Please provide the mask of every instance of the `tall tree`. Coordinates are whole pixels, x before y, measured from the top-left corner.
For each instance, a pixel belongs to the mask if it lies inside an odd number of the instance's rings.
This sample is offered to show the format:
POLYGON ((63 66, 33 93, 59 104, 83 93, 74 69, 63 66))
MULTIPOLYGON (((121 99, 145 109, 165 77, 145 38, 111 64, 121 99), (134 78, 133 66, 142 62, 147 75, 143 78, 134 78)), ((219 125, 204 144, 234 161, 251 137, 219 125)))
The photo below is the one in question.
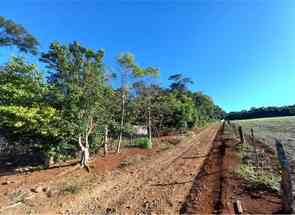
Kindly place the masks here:
POLYGON ((122 141, 123 129, 125 122, 126 106, 126 102, 128 97, 129 85, 130 78, 136 78, 157 74, 158 72, 157 68, 152 67, 142 68, 138 65, 136 64, 134 55, 131 53, 126 52, 128 53, 120 53, 117 59, 119 65, 121 69, 121 78, 122 82, 121 93, 121 99, 122 103, 121 110, 121 116, 120 129, 119 140, 117 148, 117 151, 119 154, 120 150, 121 143, 122 141))
POLYGON ((149 146, 152 147, 152 113, 151 115, 152 109, 152 99, 155 95, 157 91, 156 90, 154 82, 154 78, 158 76, 160 71, 156 68, 152 67, 147 67, 144 71, 144 75, 140 81, 134 83, 133 86, 135 89, 137 93, 137 98, 135 99, 137 103, 137 108, 140 110, 136 110, 139 115, 139 119, 141 115, 145 118, 144 122, 145 120, 148 129, 149 139, 149 146))
POLYGON ((36 38, 26 30, 23 26, 18 24, 11 20, 7 19, 6 19, 2 16, 0 16, 0 46, 15 46, 21 51, 26 53, 37 54, 37 48, 39 44, 36 38))
POLYGON ((50 78, 50 83, 53 89, 54 97, 60 101, 59 105, 61 109, 63 117, 66 120, 67 128, 70 128, 74 141, 77 141, 81 150, 81 165, 87 167, 87 163, 89 158, 89 136, 94 133, 99 126, 102 126, 98 124, 102 121, 104 107, 103 102, 104 98, 103 97, 106 90, 105 79, 105 75, 103 63, 104 51, 102 50, 94 51, 90 49, 82 47, 79 43, 75 42, 68 45, 62 45, 57 42, 52 43, 48 52, 42 54, 41 60, 47 64, 50 69, 55 69, 50 78))

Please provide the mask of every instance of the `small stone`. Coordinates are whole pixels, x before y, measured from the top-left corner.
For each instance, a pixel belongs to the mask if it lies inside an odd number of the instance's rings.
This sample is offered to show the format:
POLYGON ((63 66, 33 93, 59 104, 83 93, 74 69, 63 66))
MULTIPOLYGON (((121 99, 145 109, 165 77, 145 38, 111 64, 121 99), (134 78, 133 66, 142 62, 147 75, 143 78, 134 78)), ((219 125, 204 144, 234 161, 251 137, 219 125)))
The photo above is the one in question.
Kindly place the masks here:
POLYGON ((49 187, 45 187, 42 189, 43 192, 47 192, 51 189, 49 187))

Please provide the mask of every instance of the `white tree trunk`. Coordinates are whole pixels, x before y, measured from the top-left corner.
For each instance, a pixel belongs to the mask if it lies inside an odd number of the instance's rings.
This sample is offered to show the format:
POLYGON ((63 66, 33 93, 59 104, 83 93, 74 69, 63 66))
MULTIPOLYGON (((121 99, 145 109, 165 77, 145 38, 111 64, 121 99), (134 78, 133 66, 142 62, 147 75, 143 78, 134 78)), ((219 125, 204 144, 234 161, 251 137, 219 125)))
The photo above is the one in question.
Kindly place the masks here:
POLYGON ((109 127, 105 126, 105 130, 104 145, 104 156, 106 156, 108 152, 108 128, 109 127))
POLYGON ((149 104, 148 111, 148 124, 149 136, 149 140, 150 148, 152 148, 152 137, 151 122, 151 115, 150 111, 151 113, 150 109, 150 105, 149 104))
POLYGON ((119 141, 117 147, 117 153, 121 152, 120 151, 120 148, 122 140, 122 136, 124 123, 125 111, 125 95, 124 90, 123 88, 122 97, 122 108, 121 121, 120 128, 119 141))
POLYGON ((81 157, 80 164, 82 169, 84 167, 88 169, 89 157, 89 151, 88 136, 85 136, 85 147, 82 142, 82 137, 80 134, 79 139, 79 144, 81 151, 81 157))

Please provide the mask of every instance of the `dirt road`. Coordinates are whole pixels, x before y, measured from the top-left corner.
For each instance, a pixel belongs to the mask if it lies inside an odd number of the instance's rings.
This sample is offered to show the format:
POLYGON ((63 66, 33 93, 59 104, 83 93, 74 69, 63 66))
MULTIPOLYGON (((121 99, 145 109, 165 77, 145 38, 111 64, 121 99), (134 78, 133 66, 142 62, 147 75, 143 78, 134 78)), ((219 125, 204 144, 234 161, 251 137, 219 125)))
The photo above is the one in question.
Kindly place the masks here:
POLYGON ((0 195, 0 199, 11 200, 21 197, 16 206, 12 203, 0 205, 0 214, 29 214, 33 213, 48 214, 213 214, 235 214, 234 206, 237 200, 241 202, 245 213, 252 214, 267 214, 280 212, 280 198, 277 194, 263 188, 252 188, 247 180, 236 175, 236 171, 239 167, 241 161, 237 146, 240 142, 229 133, 225 134, 219 124, 214 124, 204 129, 194 131, 187 136, 183 138, 181 142, 164 150, 160 150, 155 147, 151 150, 136 150, 126 149, 125 153, 109 155, 105 158, 99 157, 95 159, 92 167, 93 171, 89 174, 82 169, 76 169, 68 174, 57 177, 60 173, 64 173, 69 168, 62 168, 54 173, 61 172, 54 176, 51 169, 26 175, 6 176, 10 180, 15 181, 15 183, 0 187, 6 194, 0 195), (49 196, 44 192, 31 193, 30 189, 38 180, 42 182, 44 186, 55 192, 49 196), (135 154, 146 157, 123 167, 119 164, 126 158, 134 158, 135 154), (29 191, 30 198, 21 198, 25 190, 29 191))
POLYGON ((75 202, 70 203, 68 208, 64 208, 69 212, 101 212, 108 213, 113 212, 120 213, 137 214, 141 213, 148 214, 154 213, 161 214, 178 214, 185 203, 186 197, 190 190, 195 177, 200 169, 212 146, 212 143, 219 129, 219 125, 214 125, 207 128, 198 134, 194 134, 183 141, 174 148, 156 156, 142 164, 132 166, 112 176, 103 183, 95 187, 91 193, 86 197, 81 195, 81 201, 79 205, 75 202))
MULTIPOLYGON (((184 139, 177 145, 159 153, 152 154, 145 160, 123 168, 117 168, 103 174, 95 175, 95 181, 92 181, 90 189, 84 189, 75 194, 64 196, 56 196, 48 198, 45 194, 39 193, 32 199, 26 201, 19 206, 3 211, 4 214, 30 212, 46 214, 63 213, 93 213, 108 214, 112 213, 145 214, 150 214, 154 213, 161 214, 179 214, 183 208, 187 206, 187 198, 191 190, 195 178, 198 174, 213 145, 214 140, 221 125, 214 124, 201 131, 196 131, 184 139)), ((85 184, 87 179, 92 176, 85 173, 81 173, 81 169, 66 177, 56 178, 55 182, 49 185, 53 187, 59 184, 59 187, 65 181, 77 178, 85 184)))

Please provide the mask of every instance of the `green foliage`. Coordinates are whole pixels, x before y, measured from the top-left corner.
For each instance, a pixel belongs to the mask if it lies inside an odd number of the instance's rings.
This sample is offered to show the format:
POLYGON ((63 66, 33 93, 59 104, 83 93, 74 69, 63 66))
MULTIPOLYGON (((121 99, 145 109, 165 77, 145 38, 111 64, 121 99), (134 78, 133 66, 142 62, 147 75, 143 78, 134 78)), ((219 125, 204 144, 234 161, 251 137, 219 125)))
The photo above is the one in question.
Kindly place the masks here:
POLYGON ((244 110, 237 112, 231 112, 227 114, 226 119, 231 120, 253 119, 260 118, 283 117, 281 116, 295 116, 295 105, 288 105, 290 106, 272 107, 262 107, 258 108, 252 107, 252 108, 248 110, 244 110))
POLYGON ((0 46, 16 46, 21 51, 28 53, 36 54, 37 52, 37 46, 39 45, 37 39, 32 35, 22 26, 18 24, 11 20, 9 20, 2 16, 0 16, 0 32, 1 30, 0 37, 0 46))
POLYGON ((151 144, 148 138, 146 137, 141 137, 143 138, 138 138, 134 140, 133 146, 140 147, 140 148, 149 149, 151 148, 151 144))
POLYGON ((241 164, 239 169, 237 170, 237 174, 245 179, 249 181, 251 188, 255 189, 264 188, 269 188, 275 191, 279 192, 280 188, 280 177, 275 175, 274 174, 267 171, 263 171, 263 172, 259 169, 257 169, 254 165, 248 164, 241 164))
POLYGON ((0 76, 0 127, 5 129, 9 135, 6 138, 11 142, 19 141, 20 143, 25 145, 30 142, 41 143, 43 144, 47 138, 51 136, 54 139, 58 134, 58 130, 55 126, 55 123, 60 120, 59 112, 54 108, 44 103, 43 98, 44 94, 47 90, 42 78, 35 65, 25 63, 24 59, 14 57, 1 69, 0 76))
POLYGON ((60 123, 60 127, 69 134, 66 143, 72 142, 77 144, 79 136, 83 137, 85 142, 88 142, 89 135, 93 135, 97 134, 102 125, 109 118, 106 116, 108 113, 105 97, 110 96, 111 92, 109 88, 105 83, 105 72, 102 60, 103 60, 104 52, 103 50, 94 51, 90 49, 82 47, 79 43, 75 42, 68 45, 63 45, 57 42, 55 42, 50 45, 50 50, 46 53, 42 53, 41 61, 45 62, 49 68, 54 69, 52 74, 49 79, 50 80, 49 85, 51 90, 49 93, 49 102, 55 101, 54 105, 61 110, 62 119, 60 123))
POLYGON ((173 81, 170 86, 170 88, 172 91, 177 90, 175 91, 186 92, 187 90, 187 86, 188 84, 192 84, 194 83, 190 78, 184 77, 183 76, 180 72, 179 74, 171 75, 168 79, 168 80, 173 81))
POLYGON ((37 69, 36 65, 32 64, 28 64, 21 58, 13 57, 0 71, 0 98, 1 96, 0 104, 20 104, 29 105, 35 102, 35 103, 39 102, 42 98, 43 93, 46 91, 46 87, 43 82, 41 74, 37 69))
MULTIPOLYGON (((173 75, 168 78, 171 82, 170 88, 164 88, 156 84, 156 79, 159 75, 159 69, 151 66, 144 68, 138 65, 135 60, 135 56, 131 53, 121 53, 117 59, 122 77, 122 85, 120 89, 114 89, 109 85, 110 75, 103 62, 104 50, 94 50, 84 47, 77 42, 62 44, 58 41, 51 43, 48 51, 41 54, 40 61, 44 63, 49 70, 49 77, 45 80, 37 66, 26 62, 24 58, 14 57, 0 68, 0 128, 4 133, 9 142, 24 151, 32 151, 32 147, 47 157, 52 157, 56 160, 64 160, 77 155, 79 149, 78 140, 82 137, 82 142, 89 146, 92 152, 96 152, 101 145, 103 139, 105 126, 109 127, 109 135, 115 139, 121 134, 128 136, 132 135, 134 125, 146 125, 155 134, 167 129, 173 130, 177 129, 182 130, 196 126, 202 126, 209 122, 225 117, 222 109, 215 105, 211 98, 199 92, 193 93, 188 89, 188 85, 193 83, 191 79, 180 74, 173 75)), ((24 52, 35 54, 37 51, 38 41, 21 26, 0 16, 0 46, 15 46, 24 52)), ((151 143, 148 138, 135 139, 135 144, 145 148, 151 148, 151 143)))

